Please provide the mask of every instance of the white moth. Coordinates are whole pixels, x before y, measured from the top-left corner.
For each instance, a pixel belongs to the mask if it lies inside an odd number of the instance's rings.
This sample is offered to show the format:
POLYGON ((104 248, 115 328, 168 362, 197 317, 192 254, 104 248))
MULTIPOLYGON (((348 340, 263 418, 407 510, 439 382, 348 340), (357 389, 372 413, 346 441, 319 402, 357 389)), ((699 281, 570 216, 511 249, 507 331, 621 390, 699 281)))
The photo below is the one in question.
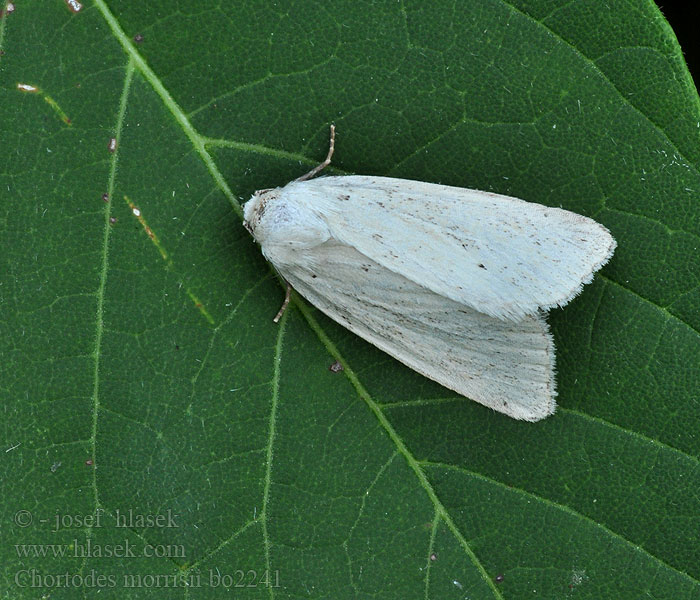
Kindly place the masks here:
POLYGON ((555 347, 543 311, 567 304, 610 258, 617 244, 607 229, 591 219, 566 211, 487 192, 386 177, 362 176, 333 176, 310 179, 330 163, 334 142, 334 128, 327 159, 309 173, 281 188, 258 190, 244 206, 244 224, 260 244, 263 254, 290 285, 329 317, 423 375, 475 401, 517 419, 536 421, 555 412, 555 347))

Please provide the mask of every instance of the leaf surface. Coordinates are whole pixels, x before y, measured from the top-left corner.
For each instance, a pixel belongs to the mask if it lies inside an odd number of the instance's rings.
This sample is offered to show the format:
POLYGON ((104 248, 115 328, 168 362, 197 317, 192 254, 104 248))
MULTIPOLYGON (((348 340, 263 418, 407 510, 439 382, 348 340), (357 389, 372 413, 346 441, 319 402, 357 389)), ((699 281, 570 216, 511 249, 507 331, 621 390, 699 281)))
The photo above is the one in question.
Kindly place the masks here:
POLYGON ((699 103, 674 35, 654 4, 645 0, 409 2, 88 2, 76 13, 67 2, 24 1, 5 8, 0 23, 0 341, 0 389, 3 410, 1 596, 9 598, 219 598, 233 594, 254 598, 700 598, 700 436, 699 103), (329 122, 338 127, 334 172, 387 175, 494 191, 588 215, 609 227, 619 243, 614 258, 574 302, 549 316, 558 349, 558 412, 538 424, 517 422, 454 395, 374 349, 296 298, 278 326, 272 323, 284 292, 241 223, 240 204, 256 189, 281 185, 305 172, 325 156, 329 122), (339 374, 328 369, 338 359, 345 367, 339 374))

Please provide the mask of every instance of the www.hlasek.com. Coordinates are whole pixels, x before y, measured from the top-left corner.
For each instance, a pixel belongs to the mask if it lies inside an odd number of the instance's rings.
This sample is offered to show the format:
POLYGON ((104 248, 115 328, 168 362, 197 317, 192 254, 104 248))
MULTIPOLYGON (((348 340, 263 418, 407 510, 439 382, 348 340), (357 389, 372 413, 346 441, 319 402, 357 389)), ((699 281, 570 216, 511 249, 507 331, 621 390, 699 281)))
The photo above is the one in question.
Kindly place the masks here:
POLYGON ((127 539, 117 543, 100 544, 94 542, 89 538, 83 541, 74 538, 72 543, 56 544, 15 544, 16 555, 20 558, 134 558, 140 557, 155 558, 169 558, 182 559, 186 558, 186 551, 184 545, 172 544, 165 544, 136 546, 127 539))
POLYGON ((214 587, 233 588, 280 587, 279 570, 236 570, 231 574, 223 573, 217 569, 209 569, 206 573, 197 572, 170 574, 133 573, 120 575, 99 573, 93 568, 87 574, 68 573, 43 573, 36 568, 19 570, 14 577, 16 586, 22 588, 60 589, 71 588, 96 589, 121 587, 126 588, 193 588, 214 587))

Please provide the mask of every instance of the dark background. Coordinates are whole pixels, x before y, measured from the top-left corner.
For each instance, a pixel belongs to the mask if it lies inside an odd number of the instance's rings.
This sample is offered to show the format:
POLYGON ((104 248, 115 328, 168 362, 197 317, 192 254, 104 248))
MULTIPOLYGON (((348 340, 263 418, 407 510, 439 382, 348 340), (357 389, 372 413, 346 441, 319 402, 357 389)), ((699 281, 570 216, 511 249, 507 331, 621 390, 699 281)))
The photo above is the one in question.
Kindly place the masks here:
POLYGON ((677 37, 684 54, 689 69, 697 87, 700 82, 700 2, 696 0, 656 0, 657 4, 671 25, 677 37))

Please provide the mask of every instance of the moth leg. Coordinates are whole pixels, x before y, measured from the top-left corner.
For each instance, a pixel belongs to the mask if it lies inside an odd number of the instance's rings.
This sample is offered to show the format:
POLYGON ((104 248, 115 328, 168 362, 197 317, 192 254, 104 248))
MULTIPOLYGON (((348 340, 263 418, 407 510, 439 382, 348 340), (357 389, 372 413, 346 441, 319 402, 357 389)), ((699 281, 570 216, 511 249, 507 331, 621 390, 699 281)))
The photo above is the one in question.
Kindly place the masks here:
POLYGON ((335 125, 331 123, 330 128, 330 135, 329 150, 327 156, 325 160, 310 171, 304 175, 303 175, 294 181, 300 182, 305 181, 313 177, 330 164, 332 155, 334 151, 335 135, 335 125))
POLYGON ((292 287, 288 282, 287 284, 286 295, 283 303, 280 309, 272 321, 277 324, 284 313, 289 303, 292 287))

